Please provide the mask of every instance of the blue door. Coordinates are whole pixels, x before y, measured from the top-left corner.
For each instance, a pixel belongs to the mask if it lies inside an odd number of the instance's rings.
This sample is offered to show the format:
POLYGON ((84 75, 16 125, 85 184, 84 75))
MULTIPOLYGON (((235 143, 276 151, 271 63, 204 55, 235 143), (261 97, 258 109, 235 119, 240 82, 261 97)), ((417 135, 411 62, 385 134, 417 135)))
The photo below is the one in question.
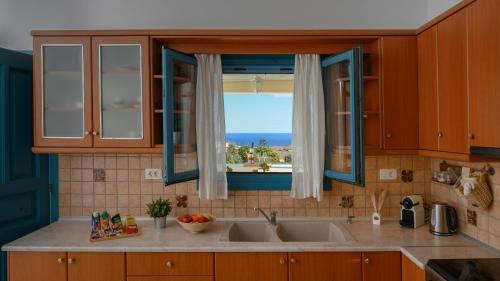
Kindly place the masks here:
MULTIPOLYGON (((32 93, 32 55, 7 50, 0 48, 0 246, 48 224, 50 220, 49 167, 49 158, 45 155, 35 155, 31 153, 33 134, 32 93)), ((3 251, 0 256, 0 281, 6 281, 6 256, 3 251)))
POLYGON ((326 128, 325 165, 325 177, 357 185, 364 186, 364 131, 363 116, 364 112, 363 67, 362 47, 357 47, 340 54, 326 58, 322 60, 323 78, 323 83, 325 98, 326 128))

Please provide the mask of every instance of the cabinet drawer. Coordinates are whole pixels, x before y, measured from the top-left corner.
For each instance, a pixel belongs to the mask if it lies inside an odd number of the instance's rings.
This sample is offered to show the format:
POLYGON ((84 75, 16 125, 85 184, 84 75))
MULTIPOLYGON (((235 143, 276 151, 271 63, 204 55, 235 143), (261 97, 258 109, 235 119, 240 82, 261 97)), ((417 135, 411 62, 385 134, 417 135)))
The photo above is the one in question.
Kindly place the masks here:
POLYGON ((141 276, 139 277, 129 277, 128 276, 127 281, 212 281, 214 280, 212 276, 141 276))
POLYGON ((175 275, 198 276, 202 276, 213 275, 213 253, 127 253, 127 275, 138 275, 142 276, 147 275, 175 275))

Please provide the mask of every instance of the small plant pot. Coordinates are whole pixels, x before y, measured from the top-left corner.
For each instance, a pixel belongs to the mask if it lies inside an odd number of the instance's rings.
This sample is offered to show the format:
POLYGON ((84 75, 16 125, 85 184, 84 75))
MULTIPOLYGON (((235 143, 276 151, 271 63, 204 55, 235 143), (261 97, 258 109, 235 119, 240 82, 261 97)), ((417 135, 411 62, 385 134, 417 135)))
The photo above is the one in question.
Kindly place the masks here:
POLYGON ((155 229, 162 229, 166 228, 166 219, 167 217, 165 216, 163 217, 155 217, 154 220, 155 225, 155 229))

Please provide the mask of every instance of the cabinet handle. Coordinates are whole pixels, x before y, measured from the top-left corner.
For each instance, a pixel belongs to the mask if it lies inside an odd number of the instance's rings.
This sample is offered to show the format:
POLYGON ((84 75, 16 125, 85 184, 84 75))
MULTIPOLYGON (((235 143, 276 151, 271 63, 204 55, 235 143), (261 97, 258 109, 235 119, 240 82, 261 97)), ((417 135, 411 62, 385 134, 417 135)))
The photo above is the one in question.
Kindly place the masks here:
POLYGON ((165 264, 167 268, 172 268, 173 266, 173 262, 171 261, 167 261, 165 264))
POLYGON ((298 262, 295 258, 291 258, 290 261, 290 263, 295 264, 298 262))
POLYGON ((68 264, 72 264, 76 263, 76 259, 72 258, 68 258, 68 264))
POLYGON ((280 264, 282 265, 286 264, 287 261, 286 258, 281 258, 279 261, 280 264))
POLYGON ((63 258, 58 258, 57 261, 59 264, 63 264, 65 261, 65 259, 63 258))
POLYGON ((97 131, 93 131, 92 133, 94 136, 99 135, 99 132, 97 131))
POLYGON ((89 131, 85 131, 85 136, 91 135, 90 134, 90 132, 89 131))
POLYGON ((471 140, 473 140, 475 136, 474 135, 473 133, 468 133, 468 138, 471 140))
POLYGON ((438 137, 441 138, 443 137, 443 134, 440 130, 438 133, 438 137))
POLYGON ((387 133, 386 136, 387 138, 391 138, 392 136, 392 134, 391 133, 387 133))
POLYGON ((371 262, 370 258, 365 258, 364 260, 365 264, 370 264, 371 262))

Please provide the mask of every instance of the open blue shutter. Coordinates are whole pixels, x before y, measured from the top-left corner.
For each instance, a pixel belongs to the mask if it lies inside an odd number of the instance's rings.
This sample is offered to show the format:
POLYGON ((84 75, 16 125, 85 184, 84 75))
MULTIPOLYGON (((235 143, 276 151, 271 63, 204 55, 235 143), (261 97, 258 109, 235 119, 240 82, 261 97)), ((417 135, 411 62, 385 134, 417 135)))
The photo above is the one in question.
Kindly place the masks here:
POLYGON ((163 57, 163 113, 164 135, 164 157, 165 167, 164 180, 165 184, 170 184, 197 179, 199 175, 197 154, 196 133, 196 88, 197 62, 195 58, 163 47, 162 53, 163 57))
POLYGON ((325 177, 357 185, 364 186, 364 128, 363 119, 364 101, 363 96, 364 92, 363 87, 363 64, 362 47, 357 47, 343 53, 326 58, 322 61, 323 75, 323 82, 325 98, 326 127, 325 166, 325 177))

